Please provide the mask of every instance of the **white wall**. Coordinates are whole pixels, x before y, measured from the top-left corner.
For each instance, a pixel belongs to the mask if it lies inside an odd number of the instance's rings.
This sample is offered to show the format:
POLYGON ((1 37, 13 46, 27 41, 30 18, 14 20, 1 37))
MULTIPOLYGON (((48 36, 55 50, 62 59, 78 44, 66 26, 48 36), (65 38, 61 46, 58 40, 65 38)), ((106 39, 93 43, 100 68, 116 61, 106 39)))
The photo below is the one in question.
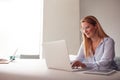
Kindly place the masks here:
POLYGON ((78 50, 80 43, 79 26, 79 0, 44 0, 44 21, 43 26, 44 24, 43 31, 43 42, 52 41, 64 39, 67 41, 68 49, 69 53, 72 54, 76 54, 78 50))
POLYGON ((120 56, 120 0, 80 0, 80 19, 84 16, 89 15, 93 15, 97 17, 103 27, 103 28, 108 35, 112 37, 115 41, 116 45, 115 43, 116 47, 115 45, 116 55, 116 56, 120 56))

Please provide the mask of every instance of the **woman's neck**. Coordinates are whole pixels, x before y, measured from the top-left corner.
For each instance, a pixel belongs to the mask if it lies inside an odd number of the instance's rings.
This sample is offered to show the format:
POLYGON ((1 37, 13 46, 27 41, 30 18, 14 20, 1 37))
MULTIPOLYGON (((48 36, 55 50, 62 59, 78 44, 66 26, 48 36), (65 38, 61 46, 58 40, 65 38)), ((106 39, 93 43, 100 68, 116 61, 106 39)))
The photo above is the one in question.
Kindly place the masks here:
POLYGON ((93 37, 95 38, 91 38, 92 42, 92 49, 94 55, 95 53, 95 51, 97 47, 101 41, 101 38, 97 36, 93 37))
POLYGON ((91 38, 92 42, 98 42, 101 38, 97 36, 95 36, 91 38))

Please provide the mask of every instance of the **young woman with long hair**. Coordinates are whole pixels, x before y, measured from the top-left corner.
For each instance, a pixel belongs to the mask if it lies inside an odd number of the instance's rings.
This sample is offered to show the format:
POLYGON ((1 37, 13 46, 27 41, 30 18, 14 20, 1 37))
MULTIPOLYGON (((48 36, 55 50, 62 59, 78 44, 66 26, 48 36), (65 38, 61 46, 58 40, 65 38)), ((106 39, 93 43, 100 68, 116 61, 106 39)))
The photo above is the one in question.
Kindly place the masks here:
POLYGON ((73 61, 72 66, 73 68, 78 67, 86 68, 95 69, 111 69, 115 68, 116 65, 111 65, 116 62, 114 62, 115 52, 115 48, 114 50, 115 43, 113 39, 106 34, 102 28, 102 27, 99 22, 95 16, 90 16, 92 15, 84 17, 81 21, 81 26, 80 28, 82 33, 83 41, 78 52, 78 53, 77 57, 75 61, 73 61))

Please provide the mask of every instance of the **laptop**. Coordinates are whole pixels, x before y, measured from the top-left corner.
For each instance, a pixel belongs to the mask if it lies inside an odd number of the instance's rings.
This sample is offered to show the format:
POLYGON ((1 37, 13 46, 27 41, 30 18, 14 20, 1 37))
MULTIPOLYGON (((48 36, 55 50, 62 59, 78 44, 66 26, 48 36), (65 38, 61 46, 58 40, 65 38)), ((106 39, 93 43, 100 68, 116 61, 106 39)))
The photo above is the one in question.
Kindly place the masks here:
POLYGON ((2 58, 0 58, 0 64, 7 64, 11 62, 15 59, 15 56, 18 50, 17 48, 11 57, 10 55, 10 59, 2 58))
POLYGON ((60 41, 55 41, 43 43, 43 53, 45 56, 46 63, 48 68, 51 69, 63 70, 68 71, 75 71, 84 70, 82 68, 74 69, 72 69, 70 62, 70 60, 67 48, 66 43, 66 41, 64 40, 58 40, 60 41))

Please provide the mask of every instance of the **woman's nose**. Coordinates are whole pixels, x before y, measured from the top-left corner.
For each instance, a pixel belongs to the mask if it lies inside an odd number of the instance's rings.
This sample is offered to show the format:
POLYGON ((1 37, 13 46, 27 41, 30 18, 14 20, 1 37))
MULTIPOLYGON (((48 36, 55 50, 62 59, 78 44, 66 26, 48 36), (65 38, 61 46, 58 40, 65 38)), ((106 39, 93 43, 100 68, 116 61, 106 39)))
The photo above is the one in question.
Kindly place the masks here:
POLYGON ((86 33, 89 32, 85 29, 84 28, 83 33, 86 33))
POLYGON ((85 33, 87 33, 88 32, 85 28, 85 33))

